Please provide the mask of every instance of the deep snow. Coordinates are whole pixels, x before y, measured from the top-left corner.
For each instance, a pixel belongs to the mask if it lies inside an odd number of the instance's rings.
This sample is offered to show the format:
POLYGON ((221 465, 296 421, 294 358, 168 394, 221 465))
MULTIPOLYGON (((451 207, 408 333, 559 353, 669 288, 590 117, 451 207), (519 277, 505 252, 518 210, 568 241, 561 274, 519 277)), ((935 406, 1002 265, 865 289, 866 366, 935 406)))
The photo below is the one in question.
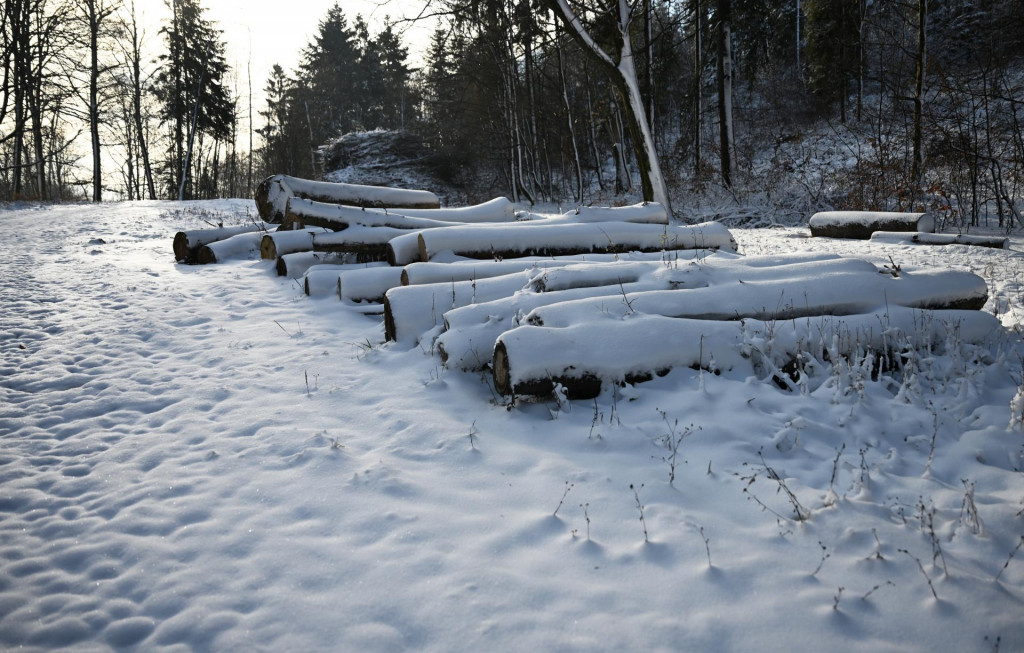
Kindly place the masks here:
POLYGON ((277 277, 270 262, 247 260, 200 267, 174 263, 172 234, 210 220, 237 223, 256 213, 251 201, 17 208, 2 212, 0 345, 0 647, 179 650, 903 650, 1024 650, 1024 549, 1011 558, 1024 532, 1024 434, 1009 423, 1023 368, 1019 329, 1024 313, 1024 239, 1014 236, 1009 250, 806 239, 806 229, 732 230, 744 254, 827 252, 865 257, 876 263, 972 270, 989 283, 988 305, 1007 328, 1004 337, 973 357, 921 355, 918 374, 904 384, 871 381, 863 368, 842 368, 812 393, 791 393, 754 379, 684 370, 586 402, 504 404, 480 375, 445 370, 427 348, 383 344, 381 317, 363 314, 330 297, 309 299, 294 280, 277 277), (798 522, 774 472, 812 516, 798 522), (667 440, 678 442, 674 484, 667 440))

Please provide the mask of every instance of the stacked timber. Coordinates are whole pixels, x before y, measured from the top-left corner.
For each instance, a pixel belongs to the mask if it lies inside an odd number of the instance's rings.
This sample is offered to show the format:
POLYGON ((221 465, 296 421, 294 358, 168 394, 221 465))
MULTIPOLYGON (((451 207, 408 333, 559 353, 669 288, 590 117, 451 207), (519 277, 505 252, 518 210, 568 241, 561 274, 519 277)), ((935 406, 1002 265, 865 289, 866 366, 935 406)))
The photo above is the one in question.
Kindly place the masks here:
POLYGON ((226 239, 239 234, 258 232, 264 232, 268 229, 266 224, 254 222, 242 225, 183 231, 177 232, 174 237, 172 247, 176 261, 187 263, 197 263, 199 258, 199 251, 203 246, 226 239))
POLYGON ((314 181, 279 174, 269 177, 259 184, 255 192, 255 199, 259 216, 266 222, 280 222, 285 219, 288 199, 294 197, 359 207, 430 209, 440 208, 440 202, 436 195, 427 191, 399 189, 351 184, 314 181))

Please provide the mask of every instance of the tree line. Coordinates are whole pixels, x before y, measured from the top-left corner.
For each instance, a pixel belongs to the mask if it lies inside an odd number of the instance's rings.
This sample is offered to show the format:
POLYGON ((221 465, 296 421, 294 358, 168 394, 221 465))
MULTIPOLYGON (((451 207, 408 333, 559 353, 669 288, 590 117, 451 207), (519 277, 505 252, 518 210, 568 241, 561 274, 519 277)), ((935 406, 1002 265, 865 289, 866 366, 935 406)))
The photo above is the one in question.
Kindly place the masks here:
POLYGON ((102 196, 101 146, 119 153, 121 185, 127 198, 246 196, 261 176, 279 172, 312 178, 325 174, 323 146, 347 132, 383 128, 415 133, 428 147, 444 179, 465 189, 468 199, 503 193, 518 201, 595 201, 630 192, 683 207, 691 194, 736 200, 762 198, 780 207, 929 209, 963 227, 994 217, 1002 224, 1024 223, 1019 209, 1024 167, 1021 105, 1024 94, 1024 0, 427 0, 425 13, 439 20, 420 66, 412 67, 400 24, 387 22, 376 33, 337 4, 321 18, 294 71, 275 66, 265 82, 262 107, 241 107, 217 28, 204 18, 199 0, 169 0, 172 17, 159 31, 162 52, 154 65, 140 53, 143 41, 130 0, 7 0, 3 16, 3 101, 0 105, 0 196, 58 199, 83 187, 69 154, 80 130, 89 130, 93 160, 92 199, 102 196), (239 114, 252 116, 249 138, 238 133, 239 114))

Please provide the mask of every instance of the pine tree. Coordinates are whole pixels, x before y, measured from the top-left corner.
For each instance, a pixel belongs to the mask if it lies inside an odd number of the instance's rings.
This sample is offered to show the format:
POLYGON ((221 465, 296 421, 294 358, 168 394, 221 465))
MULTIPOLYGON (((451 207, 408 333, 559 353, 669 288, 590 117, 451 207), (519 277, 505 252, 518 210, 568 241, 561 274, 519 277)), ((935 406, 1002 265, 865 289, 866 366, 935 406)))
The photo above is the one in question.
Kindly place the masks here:
POLYGON ((234 103, 223 81, 228 69, 221 32, 202 16, 204 11, 197 0, 167 0, 172 12, 171 21, 160 30, 166 39, 167 50, 160 58, 162 67, 156 78, 156 93, 161 105, 160 117, 170 128, 170 141, 165 169, 168 194, 183 199, 192 197, 194 193, 191 169, 194 164, 190 158, 197 137, 206 133, 217 141, 227 141, 231 137, 234 118, 234 103))

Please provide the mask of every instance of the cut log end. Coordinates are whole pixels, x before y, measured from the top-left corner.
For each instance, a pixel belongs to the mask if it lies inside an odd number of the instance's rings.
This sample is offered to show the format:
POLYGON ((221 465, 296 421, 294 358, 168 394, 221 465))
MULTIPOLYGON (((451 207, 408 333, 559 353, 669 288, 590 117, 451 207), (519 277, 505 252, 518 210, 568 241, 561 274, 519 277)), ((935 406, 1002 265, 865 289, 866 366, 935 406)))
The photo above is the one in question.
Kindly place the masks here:
POLYGON ((173 244, 173 250, 176 261, 185 261, 189 254, 188 239, 186 232, 177 232, 174 237, 173 244))
POLYGON ((274 208, 269 198, 270 188, 271 184, 276 180, 276 176, 270 176, 263 180, 257 187, 254 193, 254 197, 257 208, 257 212, 261 219, 267 222, 274 222, 278 221, 284 217, 283 215, 274 215, 274 208))
POLYGON ((394 316, 391 309, 389 300, 386 295, 383 302, 384 311, 385 341, 392 342, 397 340, 396 333, 396 326, 394 316))
POLYGON ((513 391, 509 367, 509 360, 507 350, 503 342, 498 341, 495 347, 492 366, 495 389, 498 393, 504 396, 512 395, 513 391))
POLYGON ((514 384, 512 382, 509 357, 504 342, 498 341, 495 346, 492 367, 495 390, 504 397, 508 395, 542 397, 551 395, 554 391, 557 383, 562 386, 569 400, 584 400, 596 398, 601 394, 602 380, 593 374, 585 373, 579 376, 563 376, 524 380, 514 384))
POLYGON ((203 245, 196 253, 196 263, 203 265, 217 263, 217 257, 213 250, 208 246, 203 245))
POLYGON ((276 270, 278 276, 288 276, 288 268, 286 260, 282 257, 277 257, 275 266, 276 270))
MULTIPOLYGON (((276 244, 271 236, 268 234, 262 237, 260 248, 261 258, 265 260, 279 260, 276 244)), ((280 271, 280 267, 278 267, 278 271, 279 275, 284 276, 280 271)))

